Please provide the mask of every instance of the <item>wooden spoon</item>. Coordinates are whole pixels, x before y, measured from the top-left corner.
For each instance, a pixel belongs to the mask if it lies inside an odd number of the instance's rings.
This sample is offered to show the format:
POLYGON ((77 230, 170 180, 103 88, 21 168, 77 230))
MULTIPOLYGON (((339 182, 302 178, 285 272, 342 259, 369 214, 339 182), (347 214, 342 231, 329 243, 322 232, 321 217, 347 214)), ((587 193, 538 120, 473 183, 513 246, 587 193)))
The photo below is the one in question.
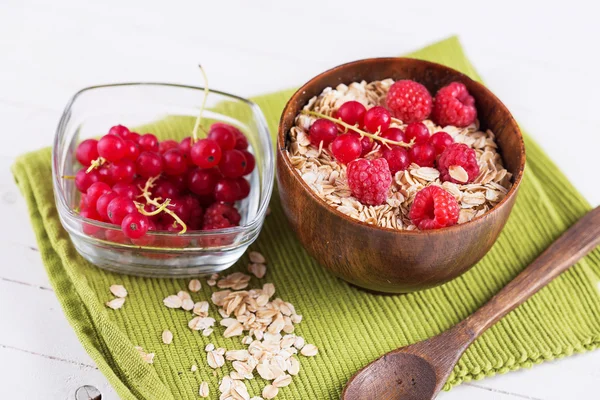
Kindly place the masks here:
POLYGON ((342 394, 342 400, 392 400, 425 400, 434 399, 441 389, 461 356, 470 344, 497 321, 528 299, 564 271, 574 264, 600 244, 600 207, 597 207, 582 218, 564 233, 531 264, 487 303, 473 314, 449 330, 427 340, 392 351, 371 363, 358 372, 349 380, 342 394))

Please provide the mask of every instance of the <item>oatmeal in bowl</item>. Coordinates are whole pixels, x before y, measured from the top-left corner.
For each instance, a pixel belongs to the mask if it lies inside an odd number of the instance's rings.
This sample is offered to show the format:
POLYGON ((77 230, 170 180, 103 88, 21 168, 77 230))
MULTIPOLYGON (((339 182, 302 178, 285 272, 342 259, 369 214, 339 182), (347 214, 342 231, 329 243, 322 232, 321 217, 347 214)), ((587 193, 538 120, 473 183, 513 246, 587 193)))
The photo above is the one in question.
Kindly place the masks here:
POLYGON ((412 80, 395 80, 388 78, 383 80, 354 82, 325 88, 318 96, 312 97, 299 114, 290 130, 287 151, 292 165, 315 194, 333 208, 357 220, 381 227, 403 230, 432 229, 464 223, 484 214, 501 201, 510 190, 512 174, 505 168, 492 129, 480 129, 474 99, 462 83, 452 82, 432 96, 424 86, 412 80), (435 219, 436 197, 449 205, 437 208, 443 215, 435 219))

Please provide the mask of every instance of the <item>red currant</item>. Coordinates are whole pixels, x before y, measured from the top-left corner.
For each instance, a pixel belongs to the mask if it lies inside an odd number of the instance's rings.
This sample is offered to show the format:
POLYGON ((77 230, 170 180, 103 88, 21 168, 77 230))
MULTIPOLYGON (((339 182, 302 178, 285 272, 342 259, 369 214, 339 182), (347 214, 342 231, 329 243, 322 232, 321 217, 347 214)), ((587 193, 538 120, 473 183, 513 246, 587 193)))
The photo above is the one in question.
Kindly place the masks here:
POLYGON ((172 148, 164 153, 162 157, 163 157, 164 172, 168 175, 181 175, 187 171, 187 162, 184 157, 183 153, 180 149, 176 148, 172 148))
POLYGON ((159 147, 158 140, 155 135, 154 135, 150 133, 146 133, 138 138, 138 143, 141 149, 141 151, 150 151, 155 152, 159 150, 159 147))
MULTIPOLYGON (((381 136, 383 138, 398 142, 406 142, 406 138, 405 134, 402 130, 398 128, 392 127, 393 128, 389 128, 382 133, 381 136)), ((383 147, 387 148, 386 145, 392 147, 397 147, 397 145, 386 144, 383 147)))
POLYGON ((361 152, 361 157, 365 156, 367 154, 373 149, 374 145, 374 141, 372 140, 368 137, 364 136, 361 139, 360 135, 356 132, 349 132, 348 134, 352 135, 358 138, 361 144, 362 151, 361 152))
POLYGON ((99 141, 97 146, 98 154, 102 157, 108 161, 113 162, 120 160, 125 154, 125 144, 123 139, 118 136, 114 135, 104 135, 99 141))
POLYGON ((241 194, 241 189, 237 180, 238 179, 223 179, 218 181, 215 187, 214 194, 217 201, 232 203, 236 201, 240 198, 241 194))
POLYGON ((195 143, 190 150, 190 156, 193 163, 202 168, 212 168, 220 163, 222 155, 222 150, 216 141, 209 139, 202 139, 195 143))
MULTIPOLYGON (((138 246, 150 246, 155 242, 156 238, 155 236, 149 234, 145 234, 139 238, 130 238, 132 243, 138 246)), ((154 231, 158 230, 155 224, 152 220, 147 217, 148 225, 147 223, 148 227, 147 232, 154 231)), ((123 229, 122 226, 121 229, 123 229)))
POLYGON ((179 195, 179 191, 177 187, 174 183, 169 180, 161 180, 156 184, 156 186, 153 190, 153 195, 158 198, 159 196, 163 201, 168 198, 173 199, 179 195))
POLYGON ((254 170, 255 166, 255 159, 253 155, 247 151, 245 150, 241 150, 246 160, 246 167, 243 173, 243 175, 248 175, 254 170))
POLYGON ((129 183, 134 180, 136 167, 133 161, 124 158, 118 161, 112 163, 109 168, 110 173, 112 178, 112 182, 116 183, 119 182, 129 183))
POLYGON ((447 133, 442 131, 434 133, 430 138, 430 142, 434 147, 437 155, 441 154, 444 150, 454 142, 453 138, 447 133))
MULTIPOLYGON (((121 196, 129 198, 134 199, 140 194, 140 190, 136 186, 135 184, 131 183, 118 182, 112 186, 112 190, 117 193, 121 196)), ((89 193, 90 188, 87 192, 89 193)), ((108 189, 110 189, 107 184, 108 189)))
POLYGON ((130 132, 128 128, 122 125, 117 125, 112 127, 111 127, 108 132, 109 135, 115 135, 120 137, 124 139, 126 139, 130 132))
POLYGON ((107 211, 108 206, 111 201, 120 196, 116 192, 110 191, 100 196, 97 201, 96 206, 97 215, 98 214, 102 221, 108 222, 109 220, 108 216, 107 211))
POLYGON ((243 153, 239 150, 229 150, 224 152, 222 156, 221 160, 219 164, 219 168, 222 174, 226 177, 230 178, 234 178, 242 176, 246 170, 247 164, 246 159, 243 153))
POLYGON ((391 121, 391 116, 388 110, 383 107, 379 106, 375 106, 370 109, 365 113, 364 118, 364 126, 367 131, 373 133, 385 131, 389 128, 391 121))
POLYGON ((145 235, 149 228, 149 222, 146 216, 143 215, 138 212, 134 212, 125 216, 122 221, 121 226, 122 231, 128 238, 133 239, 138 239, 145 235))
POLYGON ((391 173, 394 174, 399 171, 405 170, 409 167, 410 163, 409 153, 403 148, 397 146, 390 149, 383 150, 383 158, 385 158, 388 163, 389 168, 391 173))
POLYGON ((124 147, 125 150, 123 158, 130 160, 135 162, 137 159, 140 153, 139 145, 134 141, 129 139, 128 139, 124 141, 125 146, 124 147))
POLYGON ((417 143, 412 146, 409 152, 411 162, 415 163, 422 167, 433 167, 436 155, 434 147, 428 143, 417 143))
MULTIPOLYGON (((84 218, 100 221, 100 218, 94 208, 87 208, 80 211, 80 216, 84 218)), ((82 229, 85 234, 91 236, 97 234, 101 228, 97 226, 91 224, 83 223, 82 225, 82 229)))
POLYGON ((86 203, 88 207, 95 210, 96 204, 100 196, 106 193, 111 191, 111 187, 107 184, 103 182, 99 181, 100 182, 96 182, 89 186, 86 193, 86 203))
POLYGON ((338 118, 349 125, 361 127, 363 125, 364 119, 366 113, 366 109, 364 105, 357 101, 347 101, 338 109, 335 115, 337 119, 338 118))
POLYGON ((249 183, 245 178, 241 177, 240 178, 236 178, 236 180, 240 189, 240 193, 238 199, 239 200, 241 200, 245 198, 250 194, 251 188, 249 183))
POLYGON ((328 146, 336 138, 338 134, 338 130, 336 125, 334 122, 324 119, 317 119, 311 126, 309 130, 309 137, 311 144, 318 147, 322 141, 324 147, 328 146))
MULTIPOLYGON (((189 220, 191 211, 188 205, 185 201, 180 198, 175 198, 167 207, 181 219, 185 222, 189 220)), ((164 212, 161 217, 161 221, 165 224, 172 224, 177 221, 170 215, 164 212)))
POLYGON ((107 209, 107 215, 110 221, 115 224, 120 224, 126 215, 138 211, 133 201, 127 197, 121 196, 117 196, 108 204, 107 209))
POLYGON ((222 151, 230 150, 235 148, 236 142, 236 137, 234 133, 229 129, 222 126, 215 126, 213 125, 210 130, 207 138, 213 140, 218 143, 222 151))
POLYGON ((179 147, 179 143, 177 141, 173 140, 165 140, 161 142, 159 142, 159 150, 158 150, 160 154, 163 154, 170 150, 174 148, 178 148, 179 147))
POLYGON ((130 131, 129 134, 128 132, 124 138, 124 139, 129 140, 131 140, 137 143, 141 135, 140 134, 136 132, 130 131))
POLYGON ((414 143, 427 143, 430 138, 430 134, 428 129, 426 125, 420 122, 414 122, 407 125, 405 132, 408 141, 412 141, 414 138, 414 143))
POLYGON ((362 145, 360 140, 357 135, 349 134, 344 134, 339 136, 333 141, 331 146, 331 150, 335 158, 340 162, 346 164, 356 159, 361 156, 362 150, 362 145))
POLYGON ((188 165, 195 165, 192 161, 190 153, 192 145, 192 138, 190 137, 186 137, 179 143, 179 147, 183 154, 185 159, 186 159, 188 165))
POLYGON ((104 165, 103 165, 97 169, 99 177, 100 177, 100 181, 104 182, 111 186, 114 184, 110 166, 110 164, 106 164, 104 165))
POLYGON ((75 185, 78 190, 82 193, 86 193, 89 187, 94 183, 100 181, 100 176, 96 170, 93 170, 86 174, 86 169, 82 168, 76 173, 75 180, 75 185))
POLYGON ((184 173, 180 175, 174 175, 168 176, 168 180, 176 187, 179 192, 183 192, 187 190, 187 180, 186 173, 184 173))
POLYGON ((96 160, 99 156, 97 148, 98 141, 94 139, 86 139, 79 144, 76 150, 76 157, 80 164, 86 167, 91 165, 92 161, 96 160))
POLYGON ((205 195, 209 195, 213 193, 216 184, 219 178, 216 170, 212 169, 204 169, 196 168, 189 173, 187 179, 187 186, 191 192, 201 196, 205 195))
POLYGON ((161 156, 157 153, 148 151, 145 151, 141 153, 136 162, 136 172, 141 176, 147 178, 158 176, 162 171, 163 165, 161 156))
POLYGON ((212 124, 210 129, 211 131, 216 128, 223 128, 228 130, 234 135, 235 139, 235 149, 240 150, 246 150, 248 146, 248 141, 244 134, 237 128, 231 125, 225 123, 219 122, 215 122, 217 123, 212 124))
POLYGON ((107 240, 115 243, 119 243, 124 244, 129 243, 129 239, 127 237, 121 229, 116 229, 108 228, 110 229, 106 229, 105 234, 107 240))

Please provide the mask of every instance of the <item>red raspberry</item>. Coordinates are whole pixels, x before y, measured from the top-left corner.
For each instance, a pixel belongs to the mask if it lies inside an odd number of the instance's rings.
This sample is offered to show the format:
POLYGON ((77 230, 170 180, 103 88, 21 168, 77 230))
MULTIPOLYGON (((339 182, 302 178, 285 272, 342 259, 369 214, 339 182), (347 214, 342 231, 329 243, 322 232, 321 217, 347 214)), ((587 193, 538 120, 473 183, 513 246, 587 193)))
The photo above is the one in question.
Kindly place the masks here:
POLYGON ((439 90, 436 95, 432 113, 432 118, 438 125, 443 126, 453 125, 459 127, 465 127, 473 123, 477 117, 477 111, 475 105, 475 100, 469 93, 465 85, 459 82, 453 82, 439 90))
POLYGON ((433 185, 424 188, 417 193, 415 197, 409 213, 409 217, 414 224, 421 230, 437 229, 454 225, 458 222, 460 208, 456 199, 450 193, 438 186, 433 185))
POLYGON ((236 208, 230 205, 222 203, 214 203, 206 209, 204 216, 202 229, 205 230, 219 229, 237 226, 239 223, 241 218, 236 208))
POLYGON ((430 114, 432 110, 432 98, 426 87, 421 84, 411 80, 401 80, 394 83, 390 88, 386 100, 387 106, 390 110, 393 116, 401 120, 406 124, 421 121, 427 118, 430 114))
POLYGON ((383 158, 373 160, 359 159, 348 164, 347 171, 348 184, 352 193, 362 204, 369 205, 379 205, 385 203, 392 182, 392 178, 387 161, 383 158))
POLYGON ((440 172, 440 178, 443 182, 448 181, 460 184, 470 183, 479 175, 479 166, 476 157, 475 151, 464 144, 460 143, 453 143, 442 152, 438 161, 438 169, 440 172), (468 176, 467 181, 460 181, 451 177, 449 168, 453 166, 460 166, 467 172, 468 176))

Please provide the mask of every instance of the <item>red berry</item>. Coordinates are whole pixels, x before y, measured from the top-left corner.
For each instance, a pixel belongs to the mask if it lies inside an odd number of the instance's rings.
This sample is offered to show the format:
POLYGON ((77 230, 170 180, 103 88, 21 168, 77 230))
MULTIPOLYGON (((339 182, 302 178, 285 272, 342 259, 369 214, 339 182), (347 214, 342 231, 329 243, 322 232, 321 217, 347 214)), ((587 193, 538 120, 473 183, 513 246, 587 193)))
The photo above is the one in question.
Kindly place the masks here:
POLYGON ((200 229, 202 225, 202 220, 204 212, 197 197, 193 195, 186 195, 181 198, 180 201, 185 203, 189 211, 189 215, 188 222, 189 222, 188 229, 193 230, 200 229))
POLYGON ((246 159, 242 151, 233 149, 235 150, 230 150, 224 151, 221 160, 219 164, 219 169, 224 176, 230 178, 236 178, 242 176, 246 170, 247 166, 246 159))
POLYGON ((192 138, 190 137, 186 137, 179 143, 179 147, 183 154, 185 159, 186 159, 188 165, 195 165, 192 161, 190 153, 192 145, 192 138))
POLYGON ((231 125, 224 123, 220 122, 216 122, 211 125, 211 130, 217 128, 217 127, 226 129, 233 133, 236 140, 234 148, 238 150, 246 150, 248 146, 248 141, 244 134, 237 128, 231 125))
POLYGON ((148 151, 145 151, 141 153, 136 162, 136 172, 141 176, 147 178, 158 176, 162 172, 163 164, 161 156, 157 153, 148 151))
MULTIPOLYGON (((382 133, 381 136, 383 138, 398 142, 406 142, 406 138, 405 134, 402 130, 398 128, 392 127, 393 128, 389 128, 382 133)), ((391 147, 395 147, 398 145, 388 145, 391 147)))
POLYGON ((82 193, 86 193, 89 187, 94 183, 100 181, 100 176, 97 170, 93 170, 86 174, 86 168, 82 168, 76 173, 75 178, 75 185, 78 190, 82 193))
POLYGON ((475 122, 477 115, 477 111, 475 105, 475 100, 469 93, 465 85, 459 82, 453 82, 439 90, 436 95, 432 114, 432 118, 438 125, 443 126, 453 125, 459 127, 465 127, 475 122))
POLYGON ((182 151, 178 148, 173 148, 163 153, 163 167, 165 174, 170 175, 179 175, 184 174, 187 170, 187 162, 184 156, 182 151))
POLYGON ((102 221, 110 221, 108 216, 107 211, 108 206, 111 201, 120 196, 116 192, 110 191, 100 196, 97 201, 96 206, 97 215, 98 214, 102 221))
POLYGON ((96 182, 89 186, 86 193, 86 203, 88 207, 95 210, 96 204, 100 196, 106 193, 111 191, 111 187, 107 184, 103 182, 99 181, 100 182, 96 182))
POLYGON ((364 136, 361 138, 359 133, 350 131, 352 132, 347 133, 354 136, 359 139, 362 148, 360 157, 364 157, 367 154, 373 149, 374 145, 374 141, 372 140, 368 137, 364 136))
POLYGON ((124 145, 124 149, 125 149, 123 158, 130 160, 135 162, 137 159, 140 153, 139 145, 134 141, 129 139, 124 141, 125 147, 124 145))
POLYGON ((237 179, 223 179, 218 181, 215 187, 214 191, 215 199, 222 202, 232 203, 238 200, 241 196, 242 192, 237 179))
POLYGON ((355 126, 362 127, 363 125, 366 109, 364 105, 357 101, 348 101, 343 104, 340 107, 336 112, 335 117, 340 119, 344 122, 350 125, 355 126))
POLYGON ((442 182, 449 181, 454 183, 463 184, 473 182, 479 174, 479 166, 477 160, 475 151, 466 145, 461 143, 453 143, 444 150, 441 154, 438 161, 438 168, 440 172, 440 179, 442 182), (453 175, 457 178, 457 174, 449 174, 451 167, 462 167, 468 176, 467 181, 461 181, 452 177, 453 175))
POLYGON ((335 123, 331 121, 324 119, 317 119, 311 126, 309 130, 309 138, 312 145, 319 147, 320 143, 323 142, 323 146, 326 147, 337 137, 338 133, 337 127, 335 123))
POLYGON ((125 216, 122 221, 121 226, 122 231, 128 238, 133 239, 138 239, 145 235, 149 228, 149 222, 146 216, 143 215, 138 212, 134 212, 125 216))
MULTIPOLYGON (((190 215, 191 211, 188 205, 188 203, 180 198, 173 198, 167 208, 177 215, 179 218, 185 222, 189 220, 190 215)), ((170 215, 166 213, 162 213, 161 218, 162 222, 167 225, 176 223, 176 220, 170 215)))
POLYGON ((124 139, 129 140, 131 140, 137 143, 141 135, 140 134, 136 132, 131 131, 125 135, 124 139))
POLYGON ((164 202, 167 198, 172 199, 179 196, 179 191, 177 187, 174 183, 169 180, 165 180, 161 179, 156 184, 155 188, 153 188, 153 195, 156 197, 160 197, 164 202))
POLYGON ((158 150, 160 154, 164 154, 165 153, 169 150, 179 147, 179 143, 177 141, 173 140, 163 140, 165 141, 159 142, 159 148, 158 150))
POLYGON ((129 239, 127 237, 121 229, 117 229, 109 228, 110 229, 106 229, 105 234, 107 240, 115 243, 119 243, 124 244, 129 243, 129 239))
MULTIPOLYGON (((100 221, 101 220, 94 208, 85 208, 80 211, 80 216, 84 218, 100 221)), ((82 229, 85 234, 91 236, 97 234, 101 229, 100 227, 86 223, 82 223, 82 229)))
POLYGON ((117 196, 108 204, 106 213, 110 221, 115 224, 120 224, 126 215, 138 211, 133 201, 127 197, 121 196, 117 196))
POLYGON ((383 158, 373 160, 361 159, 352 162, 348 165, 347 172, 348 184, 350 188, 352 195, 358 199, 362 204, 369 205, 379 205, 385 203, 392 182, 392 178, 387 161, 383 158))
POLYGON ((157 152, 159 149, 158 138, 157 140, 156 136, 150 133, 146 133, 138 138, 138 143, 140 147, 141 151, 146 151, 157 152))
POLYGON ((92 161, 96 160, 99 156, 97 148, 98 141, 94 139, 86 139, 79 144, 76 150, 76 157, 80 164, 82 164, 85 168, 91 165, 92 161))
POLYGON ((187 186, 191 192, 201 196, 206 195, 211 195, 213 192, 219 178, 219 175, 217 171, 213 169, 204 169, 196 168, 189 173, 187 179, 187 186))
MULTIPOLYGON (((138 246, 150 246, 155 242, 156 238, 155 236, 149 234, 145 234, 139 238, 130 238, 132 243, 138 246)), ((157 229, 156 225, 151 219, 147 217, 148 225, 148 227, 147 232, 154 231, 158 230, 157 229)), ((121 229, 123 229, 122 226, 121 229)))
POLYGON ((436 155, 434 147, 428 143, 418 143, 420 144, 415 144, 410 148, 409 153, 410 158, 411 162, 415 163, 422 167, 433 167, 436 155))
POLYGON ((419 190, 415 197, 409 213, 409 217, 414 224, 421 230, 437 229, 454 225, 458 222, 460 208, 456 199, 450 193, 438 186, 432 185, 419 190))
POLYGON ((362 152, 362 146, 361 141, 358 135, 351 134, 344 134, 339 136, 332 142, 331 146, 331 150, 335 158, 340 162, 346 164, 356 159, 361 156, 362 152))
POLYGON ((130 132, 128 128, 122 125, 118 125, 111 127, 108 132, 109 135, 115 135, 120 137, 124 139, 128 139, 127 135, 128 136, 130 132))
POLYGON ((434 147, 437 155, 441 154, 444 150, 454 142, 453 138, 447 133, 442 131, 440 131, 433 134, 430 138, 430 142, 434 147))
MULTIPOLYGON (((129 198, 134 199, 140 194, 140 190, 136 186, 135 184, 131 183, 118 182, 112 186, 112 190, 117 193, 121 196, 129 198)), ((89 188, 88 191, 89 194, 89 188)), ((109 189, 110 191, 110 186, 109 189)))
POLYGON ((394 174, 399 171, 405 170, 409 167, 410 163, 410 158, 407 150, 403 148, 399 147, 392 147, 394 148, 383 150, 383 158, 385 158, 388 164, 391 173, 394 174))
POLYGON ((214 203, 206 209, 202 228, 205 230, 209 230, 226 228, 236 226, 240 223, 241 217, 236 208, 230 205, 222 203, 214 203))
POLYGON ((125 154, 125 144, 123 139, 118 136, 114 135, 104 135, 99 141, 97 146, 98 154, 102 157, 108 161, 113 162, 120 160, 125 154))
POLYGON ((222 150, 216 141, 209 139, 201 139, 192 146, 190 150, 190 156, 193 163, 202 168, 212 168, 220 163, 222 155, 222 150))
POLYGON ((128 159, 124 158, 120 160, 112 163, 109 167, 109 171, 111 175, 111 181, 115 183, 121 182, 128 183, 132 182, 134 180, 136 169, 134 162, 128 159))
POLYGON ((414 143, 427 143, 430 139, 430 135, 429 130, 426 125, 420 122, 415 122, 408 124, 405 130, 406 140, 410 141, 414 140, 414 143))
POLYGON ((241 200, 245 198, 250 194, 251 188, 249 183, 245 178, 241 177, 235 179, 237 182, 240 189, 240 193, 239 196, 237 200, 241 200))
POLYGON ((230 150, 235 148, 236 142, 236 137, 234 133, 230 129, 220 126, 216 126, 212 125, 207 138, 213 140, 218 143, 222 151, 230 150))
POLYGON ((389 128, 391 121, 391 116, 388 110, 383 107, 379 106, 375 106, 370 109, 365 113, 364 118, 364 126, 367 131, 373 133, 385 131, 389 128))
POLYGON ((254 170, 255 166, 255 159, 253 155, 247 151, 245 150, 241 150, 246 160, 246 167, 244 171, 243 176, 248 175, 254 170))
POLYGON ((187 174, 186 173, 179 175, 169 176, 167 177, 170 182, 173 183, 179 192, 183 192, 186 191, 187 187, 187 174))
POLYGON ((412 80, 399 80, 390 87, 386 100, 387 107, 390 109, 393 116, 401 120, 407 124, 424 120, 429 116, 432 110, 432 98, 426 87, 412 80))

